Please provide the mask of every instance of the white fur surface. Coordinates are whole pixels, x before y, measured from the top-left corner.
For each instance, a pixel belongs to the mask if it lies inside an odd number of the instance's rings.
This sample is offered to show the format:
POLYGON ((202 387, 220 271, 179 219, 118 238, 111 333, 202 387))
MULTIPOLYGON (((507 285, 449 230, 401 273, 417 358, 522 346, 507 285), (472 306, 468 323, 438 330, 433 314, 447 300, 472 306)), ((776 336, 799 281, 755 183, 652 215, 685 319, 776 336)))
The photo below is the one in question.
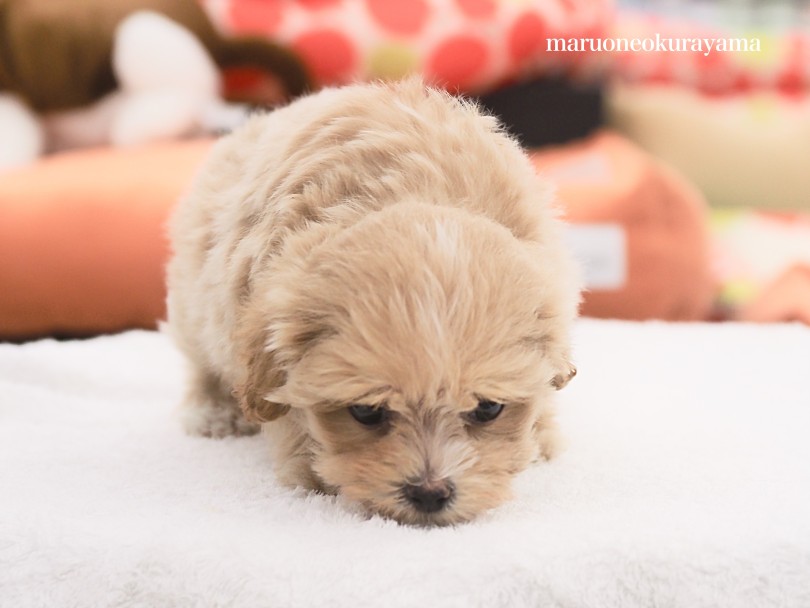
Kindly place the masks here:
POLYGON ((447 529, 414 529, 352 513, 337 499, 281 489, 273 478, 263 437, 216 440, 187 437, 173 411, 182 396, 182 361, 165 336, 143 331, 81 342, 0 345, 0 606, 262 606, 601 607, 808 607, 810 597, 810 329, 797 326, 684 325, 580 321, 575 330, 575 361, 581 373, 560 395, 560 425, 568 447, 556 460, 530 468, 517 479, 517 499, 473 523, 447 529))

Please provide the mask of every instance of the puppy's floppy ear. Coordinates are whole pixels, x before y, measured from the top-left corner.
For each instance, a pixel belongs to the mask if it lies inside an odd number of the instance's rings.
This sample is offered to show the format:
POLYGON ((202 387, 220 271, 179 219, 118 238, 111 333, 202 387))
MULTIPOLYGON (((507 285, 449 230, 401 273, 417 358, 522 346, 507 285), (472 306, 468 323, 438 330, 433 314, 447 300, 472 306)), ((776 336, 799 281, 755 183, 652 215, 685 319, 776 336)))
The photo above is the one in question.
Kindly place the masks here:
POLYGON ((286 414, 289 409, 289 405, 277 403, 267 399, 267 395, 284 385, 286 378, 286 373, 275 364, 273 355, 259 348, 254 350, 247 363, 248 373, 246 382, 235 390, 241 409, 247 420, 258 423, 267 422, 274 420, 286 414))
POLYGON ((288 370, 292 369, 317 342, 333 334, 333 330, 327 325, 323 316, 306 312, 300 307, 292 313, 272 319, 268 323, 259 309, 253 311, 259 321, 244 324, 243 334, 247 357, 242 361, 247 373, 246 380, 235 392, 247 420, 260 423, 275 420, 288 412, 292 404, 277 401, 289 379, 288 370), (247 333, 254 327, 263 328, 258 331, 247 333), (270 395, 277 395, 274 400, 270 395))
POLYGON ((541 349, 548 358, 556 375, 549 380, 550 385, 557 390, 564 388, 577 374, 577 369, 570 361, 570 351, 568 333, 568 323, 564 321, 561 323, 558 316, 546 314, 541 310, 535 310, 535 316, 541 327, 538 332, 523 341, 527 343, 541 349))
POLYGON ((567 369, 565 372, 558 373, 551 381, 551 385, 557 390, 561 390, 563 388, 576 376, 577 372, 576 367, 569 363, 566 363, 567 369))

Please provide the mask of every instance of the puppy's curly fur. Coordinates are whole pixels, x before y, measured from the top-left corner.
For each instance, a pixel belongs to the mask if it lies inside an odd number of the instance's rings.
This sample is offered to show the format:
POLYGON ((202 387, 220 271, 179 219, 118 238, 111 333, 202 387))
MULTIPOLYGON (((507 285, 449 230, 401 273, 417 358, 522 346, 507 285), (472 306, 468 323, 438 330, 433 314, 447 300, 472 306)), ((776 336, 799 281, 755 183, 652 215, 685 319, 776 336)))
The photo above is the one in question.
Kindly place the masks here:
POLYGON ((185 424, 190 433, 217 437, 255 432, 262 423, 273 447, 278 477, 286 484, 342 494, 363 507, 409 524, 447 524, 467 520, 508 498, 511 478, 535 458, 551 456, 555 442, 552 395, 574 372, 569 360, 569 330, 579 298, 575 271, 562 243, 548 193, 518 145, 472 104, 412 81, 386 85, 361 85, 323 91, 253 120, 218 143, 189 195, 182 201, 171 222, 174 255, 168 270, 170 331, 194 369, 185 405, 185 424))

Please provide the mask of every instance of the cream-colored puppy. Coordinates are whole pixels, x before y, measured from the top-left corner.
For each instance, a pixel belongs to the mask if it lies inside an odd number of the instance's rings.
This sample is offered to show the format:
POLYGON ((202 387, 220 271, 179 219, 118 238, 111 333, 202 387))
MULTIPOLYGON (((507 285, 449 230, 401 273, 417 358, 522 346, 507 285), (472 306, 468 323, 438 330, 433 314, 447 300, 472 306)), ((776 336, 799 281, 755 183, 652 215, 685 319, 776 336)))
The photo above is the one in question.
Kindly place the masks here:
POLYGON ((187 431, 212 437, 255 432, 261 422, 273 446, 278 477, 285 484, 341 494, 368 510, 412 524, 444 524, 464 521, 508 498, 511 478, 535 459, 552 455, 554 443, 552 396, 574 374, 569 359, 569 328, 578 308, 577 282, 546 192, 519 146, 475 106, 411 80, 400 84, 355 86, 325 90, 258 118, 218 143, 191 192, 179 206, 172 223, 173 258, 169 267, 169 327, 194 369, 184 408, 187 431))

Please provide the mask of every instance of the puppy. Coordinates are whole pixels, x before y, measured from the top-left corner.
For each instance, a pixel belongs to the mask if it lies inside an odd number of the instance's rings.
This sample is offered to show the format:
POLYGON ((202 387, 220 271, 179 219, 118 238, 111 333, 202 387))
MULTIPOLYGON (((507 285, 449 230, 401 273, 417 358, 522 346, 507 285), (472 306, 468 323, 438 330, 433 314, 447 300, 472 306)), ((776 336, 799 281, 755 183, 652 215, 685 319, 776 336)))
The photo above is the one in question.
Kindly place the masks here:
POLYGON ((396 84, 355 86, 324 90, 272 113, 256 117, 217 144, 192 190, 175 211, 171 231, 174 254, 168 269, 169 330, 193 369, 184 408, 186 429, 193 434, 216 437, 255 433, 262 424, 272 446, 278 478, 285 484, 342 495, 368 511, 415 525, 442 525, 465 521, 509 498, 511 478, 534 460, 552 456, 555 442, 552 396, 575 372, 569 360, 569 331, 579 300, 578 284, 545 188, 518 145, 474 105, 412 80, 396 84))

